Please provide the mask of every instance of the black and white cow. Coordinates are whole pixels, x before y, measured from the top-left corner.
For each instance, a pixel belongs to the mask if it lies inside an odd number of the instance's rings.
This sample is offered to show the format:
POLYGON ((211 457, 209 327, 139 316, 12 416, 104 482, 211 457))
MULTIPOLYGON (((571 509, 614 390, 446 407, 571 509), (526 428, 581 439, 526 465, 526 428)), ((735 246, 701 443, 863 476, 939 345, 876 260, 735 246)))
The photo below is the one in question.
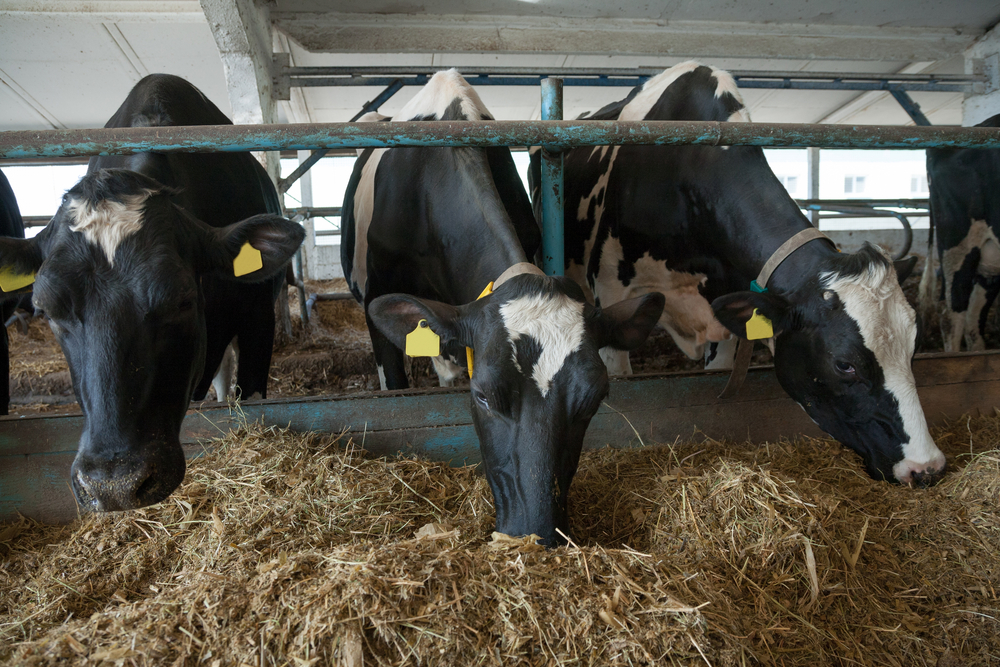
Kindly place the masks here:
MULTIPOLYGON (((841 254, 823 238, 810 241, 789 256, 774 272, 764 294, 751 291, 751 283, 777 248, 810 224, 770 170, 760 147, 646 146, 602 147, 574 149, 565 156, 566 273, 588 288, 600 307, 657 290, 667 297, 661 323, 689 356, 697 358, 706 342, 727 338, 719 323, 738 336, 746 336, 746 323, 756 308, 774 323, 774 364, 780 383, 820 427, 862 456, 870 476, 910 484, 930 484, 942 475, 946 460, 931 438, 917 394, 910 364, 917 331, 914 312, 903 296, 893 265, 881 251, 869 246, 854 255, 841 254)), ((589 118, 640 120, 750 121, 733 78, 726 72, 688 61, 653 77, 620 102, 606 107, 589 118)), ((628 372, 627 360, 611 366, 628 372)))
MULTIPOLYGON (((5 175, 0 170, 0 236, 6 237, 25 238, 23 222, 16 200, 15 195, 5 175)), ((4 372, 0 389, 0 414, 4 415, 8 414, 10 397, 9 388, 9 342, 6 327, 3 327, 3 331, 0 337, 0 367, 4 372)), ((18 297, 10 297, 2 300, 0 307, 0 316, 5 323, 17 307, 18 297)))
MULTIPOLYGON (((496 530, 511 535, 538 534, 547 545, 559 542, 558 530, 568 533, 567 497, 587 426, 609 390, 608 377, 597 350, 605 345, 630 350, 644 341, 662 309, 662 296, 648 295, 602 310, 587 303, 580 288, 569 279, 544 276, 529 260, 539 243, 539 231, 507 148, 396 148, 363 151, 356 164, 343 207, 343 267, 352 291, 364 305, 383 388, 406 388, 407 381, 403 366, 404 339, 423 319, 441 339, 442 352, 465 363, 465 348, 471 348, 474 356, 471 390, 473 418, 496 508, 496 530), (477 299, 488 284, 494 283, 493 294, 477 299)), ((445 120, 492 119, 478 97, 455 70, 437 73, 396 117, 411 120, 445 120)))
MULTIPOLYGON (((203 394, 234 329, 239 332, 241 347, 240 376, 245 392, 264 392, 273 326, 274 276, 279 276, 305 236, 301 226, 266 212, 272 207, 273 189, 264 171, 250 154, 229 153, 212 155, 140 155, 113 161, 133 170, 104 168, 111 160, 94 160, 87 175, 64 196, 62 205, 48 226, 31 240, 0 239, 0 267, 22 274, 37 273, 32 296, 36 309, 45 313, 67 359, 85 423, 71 474, 72 486, 82 509, 108 511, 129 509, 156 503, 167 497, 183 479, 185 464, 178 434, 191 397, 203 394), (261 268, 240 278, 234 278, 234 260, 246 242, 261 253, 261 268), (228 320, 245 316, 255 328, 228 320), (264 358, 248 359, 250 350, 264 358), (244 365, 257 370, 245 374, 244 365)), ((173 76, 151 75, 137 85, 109 125, 145 125, 221 123, 226 119, 195 87, 173 76)))
MULTIPOLYGON (((947 317, 940 320, 945 351, 959 352, 964 338, 968 350, 980 351, 986 348, 983 337, 987 315, 1000 290, 1000 161, 1000 149, 928 149, 927 154, 927 169, 929 182, 931 213, 934 223, 937 254, 943 280, 942 291, 947 307, 947 317)), ((978 127, 1000 127, 1000 113, 980 123, 978 127)))

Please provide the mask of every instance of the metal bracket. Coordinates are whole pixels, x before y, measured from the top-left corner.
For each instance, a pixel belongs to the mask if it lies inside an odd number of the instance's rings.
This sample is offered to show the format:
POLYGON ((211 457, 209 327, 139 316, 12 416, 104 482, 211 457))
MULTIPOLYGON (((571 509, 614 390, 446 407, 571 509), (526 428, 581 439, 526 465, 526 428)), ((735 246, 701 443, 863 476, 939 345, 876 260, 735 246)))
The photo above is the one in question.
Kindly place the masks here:
POLYGON ((892 86, 888 89, 890 93, 918 126, 931 126, 930 122, 921 110, 919 105, 914 101, 904 89, 892 86))
POLYGON ((272 100, 289 101, 290 97, 291 80, 287 70, 290 66, 290 53, 272 53, 271 69, 272 91, 272 100))

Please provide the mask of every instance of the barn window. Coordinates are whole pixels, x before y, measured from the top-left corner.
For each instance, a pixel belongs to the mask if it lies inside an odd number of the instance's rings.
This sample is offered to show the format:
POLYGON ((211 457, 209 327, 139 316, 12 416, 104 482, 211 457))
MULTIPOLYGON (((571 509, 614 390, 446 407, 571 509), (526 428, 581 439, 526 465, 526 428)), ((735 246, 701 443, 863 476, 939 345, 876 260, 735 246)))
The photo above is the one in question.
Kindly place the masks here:
POLYGON ((787 191, 791 194, 795 194, 797 189, 797 183, 798 179, 797 176, 780 176, 779 179, 787 191))

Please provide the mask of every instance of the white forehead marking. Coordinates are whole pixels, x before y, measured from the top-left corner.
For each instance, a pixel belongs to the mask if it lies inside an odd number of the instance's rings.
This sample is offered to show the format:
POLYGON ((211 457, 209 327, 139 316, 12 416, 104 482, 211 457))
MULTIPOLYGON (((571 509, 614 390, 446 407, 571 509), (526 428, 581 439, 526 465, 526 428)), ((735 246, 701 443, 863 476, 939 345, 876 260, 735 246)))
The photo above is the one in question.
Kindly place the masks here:
POLYGON ((71 199, 68 206, 69 215, 76 222, 69 226, 74 231, 82 233, 89 242, 102 248, 110 264, 114 265, 114 258, 117 248, 123 240, 141 229, 145 202, 154 191, 146 190, 139 194, 122 196, 122 202, 107 200, 101 200, 96 203, 76 198, 71 199))
POLYGON ((453 101, 460 100, 460 107, 467 120, 479 120, 485 117, 491 119, 493 118, 475 91, 464 79, 455 68, 450 70, 437 72, 417 94, 409 100, 394 118, 401 121, 411 120, 418 117, 431 116, 441 119, 453 101))
MULTIPOLYGON (((584 334, 583 303, 562 294, 550 294, 525 296, 505 302, 499 310, 510 337, 512 347, 523 336, 530 336, 540 345, 541 353, 534 367, 533 377, 543 397, 547 395, 552 380, 562 367, 567 357, 581 347, 584 334)), ((515 364, 517 364, 515 347, 515 364)))
POLYGON ((846 312, 857 323, 865 345, 872 351, 884 374, 886 388, 897 400, 904 430, 911 440, 902 444, 904 460, 919 464, 945 460, 944 456, 936 446, 929 432, 917 392, 911 366, 911 360, 915 345, 916 327, 915 312, 905 299, 892 265, 874 264, 860 275, 847 277, 827 272, 821 276, 824 286, 836 292, 843 304, 846 312))

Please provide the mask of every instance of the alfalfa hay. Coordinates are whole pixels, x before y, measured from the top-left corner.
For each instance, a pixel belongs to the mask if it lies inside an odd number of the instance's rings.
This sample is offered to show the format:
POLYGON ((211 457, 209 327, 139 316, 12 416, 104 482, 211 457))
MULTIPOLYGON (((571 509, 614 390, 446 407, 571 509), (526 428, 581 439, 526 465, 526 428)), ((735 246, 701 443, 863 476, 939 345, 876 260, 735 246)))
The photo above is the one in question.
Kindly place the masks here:
POLYGON ((953 470, 941 485, 926 491, 871 482, 854 455, 828 440, 781 442, 759 447, 706 440, 638 450, 605 450, 585 454, 572 494, 573 543, 546 551, 525 540, 491 539, 492 509, 488 486, 473 470, 408 459, 367 459, 349 443, 252 425, 215 443, 213 453, 191 463, 185 483, 168 502, 138 512, 85 519, 65 529, 18 524, 0 534, 0 659, 12 664, 155 665, 608 665, 990 665, 1000 660, 998 580, 1000 573, 1000 484, 999 417, 957 421, 936 434, 953 470))

